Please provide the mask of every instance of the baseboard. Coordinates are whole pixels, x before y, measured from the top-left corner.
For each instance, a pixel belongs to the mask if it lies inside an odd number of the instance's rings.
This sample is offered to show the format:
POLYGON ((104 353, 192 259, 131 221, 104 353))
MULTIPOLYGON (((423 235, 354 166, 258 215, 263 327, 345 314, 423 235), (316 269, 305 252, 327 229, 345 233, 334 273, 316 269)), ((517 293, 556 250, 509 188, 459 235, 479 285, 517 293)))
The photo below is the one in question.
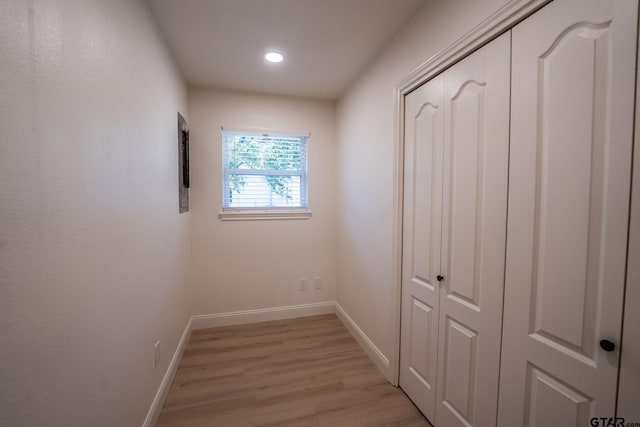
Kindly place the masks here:
POLYGON ((172 383, 181 359, 183 353, 191 334, 193 322, 193 318, 190 318, 184 330, 181 338, 179 342, 158 389, 151 406, 143 423, 143 427, 148 427, 155 426, 161 411, 164 401, 172 383))
POLYGON ((336 313, 338 317, 356 340, 374 362, 378 368, 389 381, 391 377, 390 362, 378 348, 374 344, 340 305, 336 301, 335 305, 336 309, 336 313))
POLYGON ((386 378, 390 381, 390 362, 384 355, 373 343, 338 303, 334 301, 325 302, 278 307, 204 315, 196 315, 192 316, 186 326, 145 419, 142 427, 151 427, 155 425, 160 414, 165 399, 171 385, 192 330, 260 322, 335 313, 341 321, 386 378))
POLYGON ((193 327, 194 330, 200 329, 243 324, 285 319, 335 313, 336 310, 334 301, 325 302, 287 306, 259 309, 204 315, 196 315, 192 317, 193 327))

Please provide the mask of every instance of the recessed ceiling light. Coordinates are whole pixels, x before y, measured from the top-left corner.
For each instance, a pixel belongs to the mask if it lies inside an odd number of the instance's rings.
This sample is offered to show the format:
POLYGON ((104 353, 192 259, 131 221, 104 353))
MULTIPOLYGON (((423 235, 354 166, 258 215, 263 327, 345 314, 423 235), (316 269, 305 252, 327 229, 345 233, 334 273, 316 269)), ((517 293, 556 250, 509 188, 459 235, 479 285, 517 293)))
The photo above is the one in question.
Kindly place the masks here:
POLYGON ((283 61, 284 58, 283 55, 277 52, 270 51, 265 54, 265 59, 270 62, 274 63, 278 63, 283 61))

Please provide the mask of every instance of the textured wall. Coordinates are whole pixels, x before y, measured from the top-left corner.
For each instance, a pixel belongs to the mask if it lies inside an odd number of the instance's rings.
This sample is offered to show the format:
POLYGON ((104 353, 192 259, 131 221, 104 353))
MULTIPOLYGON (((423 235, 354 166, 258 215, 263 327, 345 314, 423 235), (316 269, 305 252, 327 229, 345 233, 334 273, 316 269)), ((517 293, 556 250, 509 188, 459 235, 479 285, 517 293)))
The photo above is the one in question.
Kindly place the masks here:
POLYGON ((194 89, 189 92, 191 167, 192 260, 191 264, 192 306, 195 314, 209 314, 251 309, 256 309, 335 300, 336 237, 335 214, 335 167, 334 122, 335 104, 332 102, 234 92, 194 89), (308 220, 232 221, 219 221, 218 214, 222 209, 222 164, 221 125, 228 129, 263 129, 287 132, 312 132, 308 142, 308 183, 309 207, 313 214, 308 220), (298 278, 323 276, 324 286, 323 290, 314 290, 311 279, 309 289, 305 291, 298 290, 298 278))
POLYGON ((189 215, 177 215, 177 109, 185 113, 187 93, 143 2, 125 0, 10 0, 0 2, 0 426, 126 426, 141 425, 189 316, 186 285, 189 251, 189 215), (161 340, 161 366, 154 368, 154 341, 161 340))

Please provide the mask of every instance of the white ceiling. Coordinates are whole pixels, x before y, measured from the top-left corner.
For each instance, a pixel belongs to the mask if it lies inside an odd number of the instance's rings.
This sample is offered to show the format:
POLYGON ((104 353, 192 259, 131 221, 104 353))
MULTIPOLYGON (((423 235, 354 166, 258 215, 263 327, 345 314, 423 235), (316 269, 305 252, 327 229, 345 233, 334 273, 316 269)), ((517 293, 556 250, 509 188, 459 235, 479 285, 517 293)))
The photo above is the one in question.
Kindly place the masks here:
POLYGON ((192 85, 307 97, 336 99, 376 55, 424 5, 427 0, 147 0, 150 7, 187 82, 192 85), (270 48, 285 54, 285 60, 278 65, 265 62, 263 55, 270 48))

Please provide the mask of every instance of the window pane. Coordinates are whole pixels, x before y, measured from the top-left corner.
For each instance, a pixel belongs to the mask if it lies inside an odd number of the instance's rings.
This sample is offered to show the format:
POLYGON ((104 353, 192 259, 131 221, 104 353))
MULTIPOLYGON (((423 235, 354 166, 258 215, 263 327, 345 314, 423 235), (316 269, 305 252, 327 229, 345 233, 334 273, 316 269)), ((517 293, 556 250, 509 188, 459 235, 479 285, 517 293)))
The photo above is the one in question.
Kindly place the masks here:
POLYGON ((229 145, 228 165, 228 169, 297 170, 301 169, 301 142, 299 138, 289 138, 281 137, 275 138, 255 136, 241 136, 235 135, 229 145))
POLYGON ((258 207, 301 207, 300 176, 254 175, 245 175, 233 174, 229 176, 229 186, 228 203, 226 207, 238 208, 247 207, 251 208, 258 207))
POLYGON ((223 132, 223 208, 307 208, 306 169, 307 165, 306 150, 307 136, 271 136, 267 134, 223 132))

